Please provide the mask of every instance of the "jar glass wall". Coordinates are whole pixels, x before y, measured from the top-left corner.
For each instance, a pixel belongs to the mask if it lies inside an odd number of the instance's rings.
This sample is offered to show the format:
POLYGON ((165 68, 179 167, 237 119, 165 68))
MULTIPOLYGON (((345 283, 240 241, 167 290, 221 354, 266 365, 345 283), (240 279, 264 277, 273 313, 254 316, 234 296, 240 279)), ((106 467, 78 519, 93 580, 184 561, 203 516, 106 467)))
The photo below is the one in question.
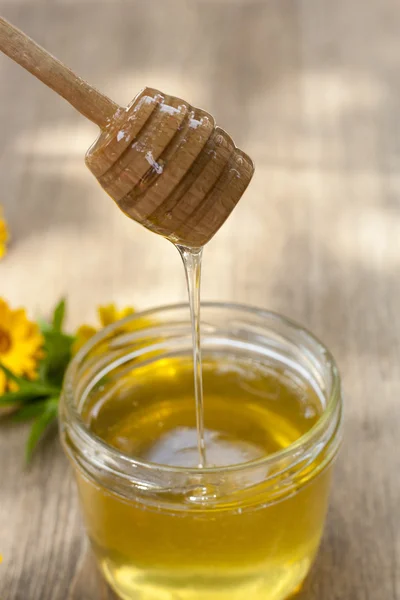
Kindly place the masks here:
MULTIPOLYGON (((179 392, 192 381, 191 360, 192 344, 187 305, 175 305, 134 315, 101 331, 74 358, 66 377, 60 415, 62 441, 75 470, 86 529, 103 574, 120 597, 129 600, 239 600, 249 596, 254 600, 284 600, 300 586, 311 566, 321 538, 327 508, 332 466, 340 442, 342 405, 339 376, 331 354, 312 335, 279 315, 244 306, 206 303, 202 307, 202 343, 204 368, 206 426, 213 430, 229 421, 241 437, 252 441, 257 434, 262 439, 269 426, 272 431, 263 455, 251 455, 253 445, 246 441, 243 452, 246 462, 220 464, 200 469, 190 463, 160 464, 157 443, 147 456, 137 442, 140 438, 153 439, 158 428, 169 422, 178 428, 187 408, 189 426, 191 414, 179 392), (128 403, 131 417, 115 428, 128 403), (274 392, 283 381, 286 397, 274 392), (293 404, 290 389, 302 390, 293 404)), ((218 445, 217 458, 223 462, 224 446, 218 445)), ((209 445, 212 451, 213 438, 210 432, 209 445)), ((184 437, 190 428, 179 430, 184 437)))

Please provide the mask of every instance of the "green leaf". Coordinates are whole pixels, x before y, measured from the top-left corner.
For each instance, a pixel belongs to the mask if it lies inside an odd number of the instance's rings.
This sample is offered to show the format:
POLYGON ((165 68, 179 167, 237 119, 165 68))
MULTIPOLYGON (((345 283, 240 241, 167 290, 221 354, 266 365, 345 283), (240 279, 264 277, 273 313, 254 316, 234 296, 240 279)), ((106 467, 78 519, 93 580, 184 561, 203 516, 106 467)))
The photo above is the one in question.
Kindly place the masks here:
POLYGON ((33 403, 28 404, 19 408, 17 412, 12 415, 12 420, 18 422, 28 420, 34 417, 38 416, 45 411, 47 406, 48 400, 43 400, 41 401, 37 401, 33 403))
POLYGON ((53 330, 57 332, 61 332, 62 330, 65 316, 66 306, 66 302, 65 298, 62 298, 60 302, 57 305, 54 311, 53 316, 52 324, 53 326, 53 330))
POLYGON ((40 367, 41 381, 47 381, 52 384, 61 387, 65 371, 71 359, 71 348, 75 338, 60 332, 51 331, 44 334, 45 340, 45 351, 46 355, 40 367))
POLYGON ((43 383, 48 383, 47 376, 47 362, 46 357, 40 361, 38 367, 38 374, 39 380, 43 383))
POLYGON ((14 392, 7 392, 1 395, 0 396, 0 406, 3 406, 15 404, 25 404, 53 396, 61 394, 61 389, 54 386, 48 386, 33 382, 29 382, 29 386, 20 389, 14 392))
POLYGON ((25 452, 26 461, 29 465, 33 453, 39 442, 50 424, 56 419, 58 410, 58 397, 54 397, 47 401, 45 409, 37 418, 33 424, 27 441, 25 452))
POLYGON ((2 369, 8 379, 16 383, 20 388, 26 387, 26 384, 30 382, 29 381, 21 377, 16 375, 5 366, 1 363, 0 364, 0 369, 2 369))
POLYGON ((50 384, 46 384, 42 382, 25 380, 26 384, 24 391, 37 394, 35 396, 50 396, 55 394, 59 392, 59 386, 55 386, 50 384))
POLYGON ((60 393, 59 387, 39 381, 32 381, 14 374, 6 367, 0 363, 0 367, 4 372, 7 378, 18 385, 19 389, 13 392, 7 392, 0 395, 0 406, 4 406, 19 403, 25 403, 46 397, 53 396, 60 393))
MULTIPOLYGON (((23 377, 16 375, 1 363, 0 362, 0 367, 4 372, 7 378, 17 384, 19 388, 18 392, 24 392, 28 395, 37 395, 35 396, 44 395, 49 395, 53 394, 59 388, 56 388, 52 385, 47 384, 43 382, 33 381, 23 377)), ((4 397, 4 393, 0 398, 4 397)))
POLYGON ((5 393, 0 396, 0 406, 4 406, 22 403, 22 404, 37 400, 37 395, 35 392, 31 392, 27 390, 19 390, 15 392, 9 392, 5 393))
POLYGON ((50 331, 52 331, 53 327, 53 326, 46 321, 42 319, 38 318, 40 319, 37 319, 37 323, 42 334, 44 334, 50 331))

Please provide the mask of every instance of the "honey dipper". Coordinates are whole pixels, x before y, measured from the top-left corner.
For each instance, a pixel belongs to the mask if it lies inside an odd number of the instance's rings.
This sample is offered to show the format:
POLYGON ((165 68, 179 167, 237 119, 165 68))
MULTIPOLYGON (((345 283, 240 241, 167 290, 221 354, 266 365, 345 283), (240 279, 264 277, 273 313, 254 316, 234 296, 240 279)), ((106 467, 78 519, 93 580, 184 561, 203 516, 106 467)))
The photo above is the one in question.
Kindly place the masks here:
POLYGON ((227 218, 247 188, 254 171, 253 163, 247 155, 236 147, 229 135, 215 124, 213 117, 205 111, 193 107, 183 100, 146 87, 126 108, 122 108, 85 82, 21 31, 0 17, 0 50, 64 98, 83 115, 99 126, 101 131, 97 139, 87 152, 85 162, 100 184, 126 215, 153 231, 183 246, 200 247, 208 242, 227 218))

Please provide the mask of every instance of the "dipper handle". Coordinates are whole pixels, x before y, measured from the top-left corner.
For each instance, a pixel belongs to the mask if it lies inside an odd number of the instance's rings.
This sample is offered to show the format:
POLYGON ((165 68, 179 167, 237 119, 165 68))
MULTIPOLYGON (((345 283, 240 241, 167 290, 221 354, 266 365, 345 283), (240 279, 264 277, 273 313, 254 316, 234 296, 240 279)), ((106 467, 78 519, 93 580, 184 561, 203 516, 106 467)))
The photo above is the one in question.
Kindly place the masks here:
POLYGON ((24 33, 0 16, 0 50, 25 69, 61 96, 83 115, 101 128, 105 129, 118 109, 118 105, 91 86, 75 74, 65 65, 40 46, 24 33))

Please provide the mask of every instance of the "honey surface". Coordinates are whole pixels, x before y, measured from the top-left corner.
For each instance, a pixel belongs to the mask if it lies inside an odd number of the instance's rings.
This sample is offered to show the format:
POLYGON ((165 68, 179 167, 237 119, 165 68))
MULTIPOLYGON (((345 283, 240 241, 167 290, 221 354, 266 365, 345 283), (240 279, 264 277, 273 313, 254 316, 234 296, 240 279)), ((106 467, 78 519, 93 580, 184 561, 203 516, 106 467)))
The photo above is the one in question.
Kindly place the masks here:
MULTIPOLYGON (((201 493, 213 495, 207 488, 167 492, 134 491, 129 500, 109 491, 83 476, 77 476, 89 535, 107 578, 124 598, 137 600, 240 600, 248 594, 254 600, 283 600, 303 580, 318 546, 326 510, 330 468, 321 474, 300 483, 295 491, 274 500, 270 496, 270 490, 263 491, 259 470, 254 483, 251 474, 242 475, 241 484, 233 480, 225 481, 225 501, 202 503, 201 493), (238 490, 235 485, 249 486, 249 492, 232 500, 238 490), (251 493, 253 483, 257 492, 257 500, 251 493)), ((315 424, 323 409, 319 396, 309 384, 280 364, 260 365, 249 360, 205 355, 203 369, 207 466, 225 466, 249 461, 271 455, 293 443, 315 424)), ((92 431, 109 444, 136 459, 169 465, 197 467, 198 459, 193 391, 193 368, 191 355, 156 361, 150 365, 140 367, 123 378, 107 381, 90 396, 82 415, 92 431)))

